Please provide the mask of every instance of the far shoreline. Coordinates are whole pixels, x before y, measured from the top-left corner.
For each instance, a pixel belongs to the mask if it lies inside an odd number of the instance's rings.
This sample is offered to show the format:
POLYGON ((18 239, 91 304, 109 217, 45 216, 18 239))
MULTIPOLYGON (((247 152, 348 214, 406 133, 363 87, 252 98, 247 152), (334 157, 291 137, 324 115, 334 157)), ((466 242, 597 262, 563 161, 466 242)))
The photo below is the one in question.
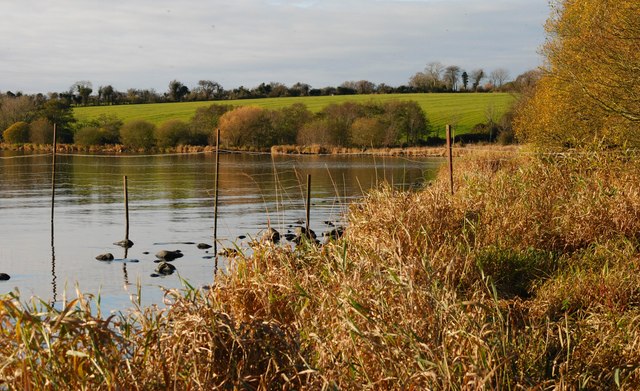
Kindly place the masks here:
MULTIPOLYGON (((365 156, 413 157, 446 157, 446 146, 405 147, 363 148, 338 147, 314 145, 309 146, 287 145, 276 145, 268 149, 250 148, 221 149, 221 153, 259 153, 275 155, 331 155, 342 156, 346 155, 365 156)), ((156 147, 149 149, 138 149, 128 148, 122 145, 85 146, 74 144, 57 144, 56 153, 78 154, 112 155, 165 154, 180 154, 215 153, 216 146, 194 146, 156 147)), ((479 143, 475 144, 455 145, 452 150, 452 156, 460 156, 470 152, 491 151, 515 152, 521 148, 517 145, 510 145, 504 146, 500 145, 479 143)), ((0 143, 0 150, 5 151, 52 153, 52 145, 46 144, 14 144, 0 143)))

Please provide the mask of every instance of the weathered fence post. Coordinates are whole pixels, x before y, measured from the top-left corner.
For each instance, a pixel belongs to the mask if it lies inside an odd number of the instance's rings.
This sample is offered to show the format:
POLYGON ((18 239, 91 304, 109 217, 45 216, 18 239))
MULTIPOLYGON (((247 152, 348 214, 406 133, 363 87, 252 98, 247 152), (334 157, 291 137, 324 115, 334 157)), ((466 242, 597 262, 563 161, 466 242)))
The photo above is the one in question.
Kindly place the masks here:
POLYGON ((310 231, 310 211, 311 189, 311 176, 309 173, 307 176, 307 184, 306 205, 306 235, 310 238, 311 238, 310 231))
MULTIPOLYGON (((127 176, 123 176, 123 188, 124 194, 125 214, 125 218, 126 222, 125 229, 125 240, 126 244, 125 248, 128 248, 129 234, 129 226, 130 228, 129 220, 129 216, 128 195, 128 185, 127 176)), ((125 257, 126 259, 126 254, 125 257)))
POLYGON ((448 165, 450 184, 450 189, 452 196, 454 193, 454 186, 453 169, 452 148, 451 129, 451 125, 446 125, 446 133, 447 149, 448 165))
POLYGON ((51 223, 53 227, 54 216, 55 194, 55 190, 56 168, 56 151, 57 147, 56 138, 56 124, 53 125, 52 158, 52 176, 51 193, 52 191, 51 198, 51 223))
POLYGON ((220 131, 219 127, 216 132, 216 141, 215 164, 215 168, 214 191, 214 232, 213 236, 214 248, 214 252, 217 258, 217 230, 218 208, 218 200, 219 188, 218 184, 219 180, 219 161, 220 131))

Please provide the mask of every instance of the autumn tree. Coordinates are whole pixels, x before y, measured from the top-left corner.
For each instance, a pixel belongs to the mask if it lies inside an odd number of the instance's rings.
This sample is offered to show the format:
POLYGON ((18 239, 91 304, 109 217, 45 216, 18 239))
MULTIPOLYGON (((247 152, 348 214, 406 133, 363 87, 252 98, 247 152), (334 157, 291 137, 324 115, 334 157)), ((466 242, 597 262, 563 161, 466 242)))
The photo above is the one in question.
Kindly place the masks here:
POLYGON ((547 145, 569 147, 579 147, 594 143, 612 146, 640 146, 640 68, 640 2, 632 0, 558 0, 552 4, 552 13, 545 27, 549 37, 542 51, 547 60, 543 75, 536 85, 535 91, 517 111, 514 125, 518 137, 542 146, 547 145))
POLYGON ((255 106, 243 106, 227 112, 220 117, 219 126, 221 135, 221 143, 227 146, 234 147, 241 147, 245 146, 252 147, 263 147, 275 145, 275 136, 271 124, 268 111, 262 108, 255 106))

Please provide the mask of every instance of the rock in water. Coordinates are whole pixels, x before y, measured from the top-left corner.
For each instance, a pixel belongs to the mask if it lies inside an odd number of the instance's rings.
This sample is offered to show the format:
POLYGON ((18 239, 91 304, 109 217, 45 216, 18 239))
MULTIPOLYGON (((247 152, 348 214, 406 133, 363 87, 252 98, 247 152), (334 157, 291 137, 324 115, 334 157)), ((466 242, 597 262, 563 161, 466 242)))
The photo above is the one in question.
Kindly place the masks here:
POLYGON ((263 242, 270 242, 275 243, 277 244, 280 240, 280 233, 276 230, 270 227, 262 233, 261 240, 263 242))
POLYGON ((305 227, 295 227, 294 232, 298 237, 306 237, 309 239, 316 239, 316 235, 314 231, 310 229, 308 233, 305 227))
POLYGON ((0 273, 0 281, 6 281, 10 279, 10 276, 8 274, 4 273, 0 273))
POLYGON ((95 257, 97 260, 102 261, 111 261, 115 258, 114 257, 111 253, 104 253, 106 254, 101 254, 95 257))
POLYGON ((159 264, 156 269, 156 272, 161 274, 164 275, 169 275, 173 273, 176 269, 177 268, 173 265, 164 261, 160 263, 159 264))
POLYGON ((208 249, 212 247, 211 245, 204 243, 199 243, 197 246, 198 249, 208 249))
POLYGON ((339 226, 324 234, 331 240, 336 240, 340 238, 344 235, 344 227, 339 226))
POLYGON ((171 251, 169 250, 162 250, 155 254, 156 258, 166 261, 172 261, 175 259, 183 257, 183 255, 180 250, 171 251))
POLYGON ((125 239, 114 243, 112 244, 125 248, 129 248, 133 247, 134 243, 130 240, 129 239, 125 239))

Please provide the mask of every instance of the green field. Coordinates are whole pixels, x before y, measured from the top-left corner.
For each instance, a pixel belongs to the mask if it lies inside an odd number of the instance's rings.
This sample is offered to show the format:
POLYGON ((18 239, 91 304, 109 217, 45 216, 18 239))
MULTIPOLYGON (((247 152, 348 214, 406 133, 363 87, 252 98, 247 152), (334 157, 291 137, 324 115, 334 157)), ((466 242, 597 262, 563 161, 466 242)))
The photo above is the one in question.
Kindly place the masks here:
POLYGON ((74 115, 80 121, 88 120, 103 114, 109 114, 117 116, 125 122, 137 119, 145 120, 157 124, 173 119, 177 119, 186 121, 190 120, 197 108, 209 106, 213 104, 253 105, 269 109, 277 109, 297 103, 304 103, 312 112, 317 112, 331 103, 342 103, 348 101, 362 102, 373 101, 382 102, 392 100, 413 100, 418 102, 426 113, 435 131, 440 134, 446 123, 453 124, 458 134, 468 133, 476 123, 487 122, 487 112, 493 112, 495 121, 506 111, 515 98, 509 93, 461 94, 439 93, 437 94, 398 94, 376 95, 352 95, 308 97, 273 98, 241 100, 150 104, 79 107, 74 109, 74 115))

